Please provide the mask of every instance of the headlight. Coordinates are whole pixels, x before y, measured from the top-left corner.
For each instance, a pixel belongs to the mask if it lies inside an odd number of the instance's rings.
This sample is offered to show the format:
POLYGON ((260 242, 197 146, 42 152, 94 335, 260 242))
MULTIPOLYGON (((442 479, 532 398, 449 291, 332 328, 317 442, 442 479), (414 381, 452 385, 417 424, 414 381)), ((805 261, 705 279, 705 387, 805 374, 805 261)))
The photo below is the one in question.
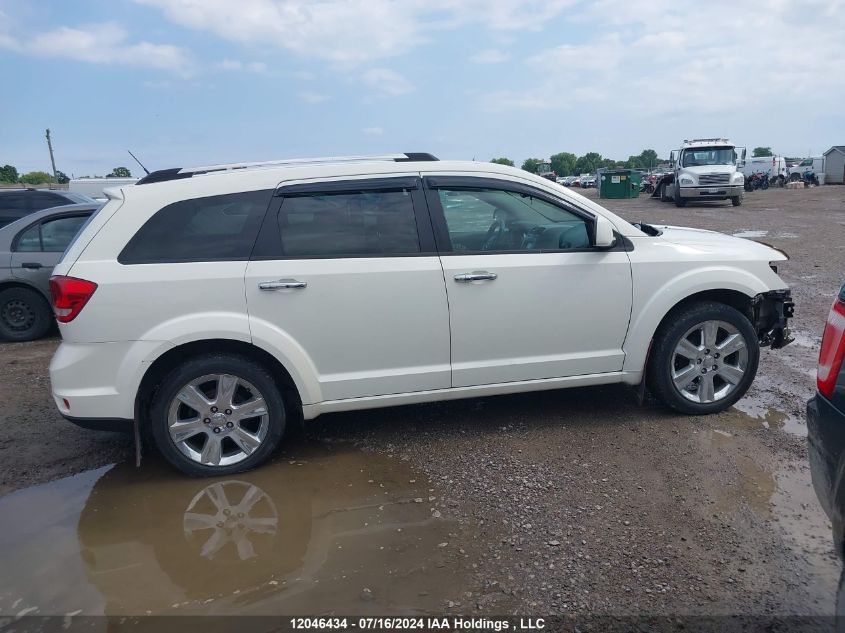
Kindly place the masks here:
POLYGON ((679 181, 681 185, 692 185, 694 184, 694 180, 690 177, 686 176, 682 177, 681 177, 679 181))
POLYGON ((736 182, 744 182, 744 175, 741 173, 735 173, 733 176, 733 181, 736 182))

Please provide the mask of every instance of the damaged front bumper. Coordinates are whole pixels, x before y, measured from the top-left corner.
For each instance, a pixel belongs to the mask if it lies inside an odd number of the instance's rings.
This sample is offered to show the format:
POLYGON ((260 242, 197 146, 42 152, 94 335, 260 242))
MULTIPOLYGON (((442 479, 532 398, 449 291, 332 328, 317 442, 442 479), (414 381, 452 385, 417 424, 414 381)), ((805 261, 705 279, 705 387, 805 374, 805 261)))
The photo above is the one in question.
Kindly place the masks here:
POLYGON ((752 301, 751 307, 752 311, 752 322, 756 329, 761 346, 769 346, 773 349, 778 349, 784 347, 794 340, 790 335, 788 320, 793 317, 794 303, 791 298, 791 291, 787 289, 771 291, 757 295, 752 301))

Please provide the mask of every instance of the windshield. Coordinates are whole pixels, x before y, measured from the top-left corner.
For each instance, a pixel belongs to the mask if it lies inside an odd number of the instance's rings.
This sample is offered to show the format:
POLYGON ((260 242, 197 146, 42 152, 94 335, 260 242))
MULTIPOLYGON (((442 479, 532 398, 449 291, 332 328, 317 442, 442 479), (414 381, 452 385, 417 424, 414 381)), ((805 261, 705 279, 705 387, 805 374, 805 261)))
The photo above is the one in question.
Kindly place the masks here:
POLYGON ((693 166, 716 165, 731 165, 735 163, 736 157, 735 150, 731 147, 699 147, 701 148, 688 149, 684 151, 682 159, 682 166, 687 167, 693 166))

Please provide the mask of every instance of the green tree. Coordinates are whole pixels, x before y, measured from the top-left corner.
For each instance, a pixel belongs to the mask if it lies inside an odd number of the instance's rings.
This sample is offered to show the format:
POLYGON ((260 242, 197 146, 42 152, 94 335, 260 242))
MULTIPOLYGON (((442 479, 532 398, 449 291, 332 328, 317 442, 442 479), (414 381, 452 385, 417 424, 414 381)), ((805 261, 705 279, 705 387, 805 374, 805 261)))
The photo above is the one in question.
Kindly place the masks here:
POLYGON ((19 175, 17 170, 14 166, 6 164, 0 168, 0 182, 17 183, 19 179, 19 175))
POLYGON ((533 158, 527 158, 523 163, 521 168, 526 171, 532 173, 536 173, 538 166, 547 161, 541 159, 533 158))
POLYGON ((116 177, 127 178, 131 177, 131 173, 129 169, 125 167, 115 167, 112 171, 107 177, 111 178, 112 177, 116 177))
POLYGON ((639 158, 639 167, 650 169, 653 169, 657 165, 659 161, 658 156, 655 150, 651 149, 646 149, 641 152, 638 158, 639 158))
POLYGON ((753 149, 752 156, 755 157, 764 157, 773 156, 773 153, 771 147, 757 147, 753 149))
POLYGON ((624 167, 630 169, 636 169, 642 167, 641 160, 640 156, 631 155, 624 163, 624 167))
POLYGON ((498 158, 494 158, 489 161, 492 163, 508 166, 515 166, 514 162, 510 159, 505 157, 498 158))
POLYGON ((576 162, 576 169, 577 173, 595 173, 596 169, 602 166, 602 158, 601 154, 594 152, 589 152, 586 154, 578 158, 576 162))
POLYGON ((561 152, 551 156, 550 159, 552 170, 559 176, 573 175, 577 158, 574 153, 565 152, 561 152))
POLYGON ((56 175, 56 182, 60 184, 65 184, 69 183, 70 179, 65 173, 59 170, 57 170, 56 175))
POLYGON ((20 176, 19 182, 30 185, 35 185, 52 183, 53 179, 51 175, 42 171, 32 171, 34 172, 29 172, 20 176))

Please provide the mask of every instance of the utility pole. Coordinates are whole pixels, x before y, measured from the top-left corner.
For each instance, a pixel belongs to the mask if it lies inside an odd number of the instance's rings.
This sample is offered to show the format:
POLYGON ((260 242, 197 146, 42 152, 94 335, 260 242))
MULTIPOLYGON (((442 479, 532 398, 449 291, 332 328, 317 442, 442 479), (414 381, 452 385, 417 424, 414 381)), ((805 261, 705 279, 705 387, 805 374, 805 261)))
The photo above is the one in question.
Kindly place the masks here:
POLYGON ((50 130, 46 128, 46 136, 50 157, 52 166, 52 170, 54 182, 57 180, 57 174, 51 141, 50 130))

